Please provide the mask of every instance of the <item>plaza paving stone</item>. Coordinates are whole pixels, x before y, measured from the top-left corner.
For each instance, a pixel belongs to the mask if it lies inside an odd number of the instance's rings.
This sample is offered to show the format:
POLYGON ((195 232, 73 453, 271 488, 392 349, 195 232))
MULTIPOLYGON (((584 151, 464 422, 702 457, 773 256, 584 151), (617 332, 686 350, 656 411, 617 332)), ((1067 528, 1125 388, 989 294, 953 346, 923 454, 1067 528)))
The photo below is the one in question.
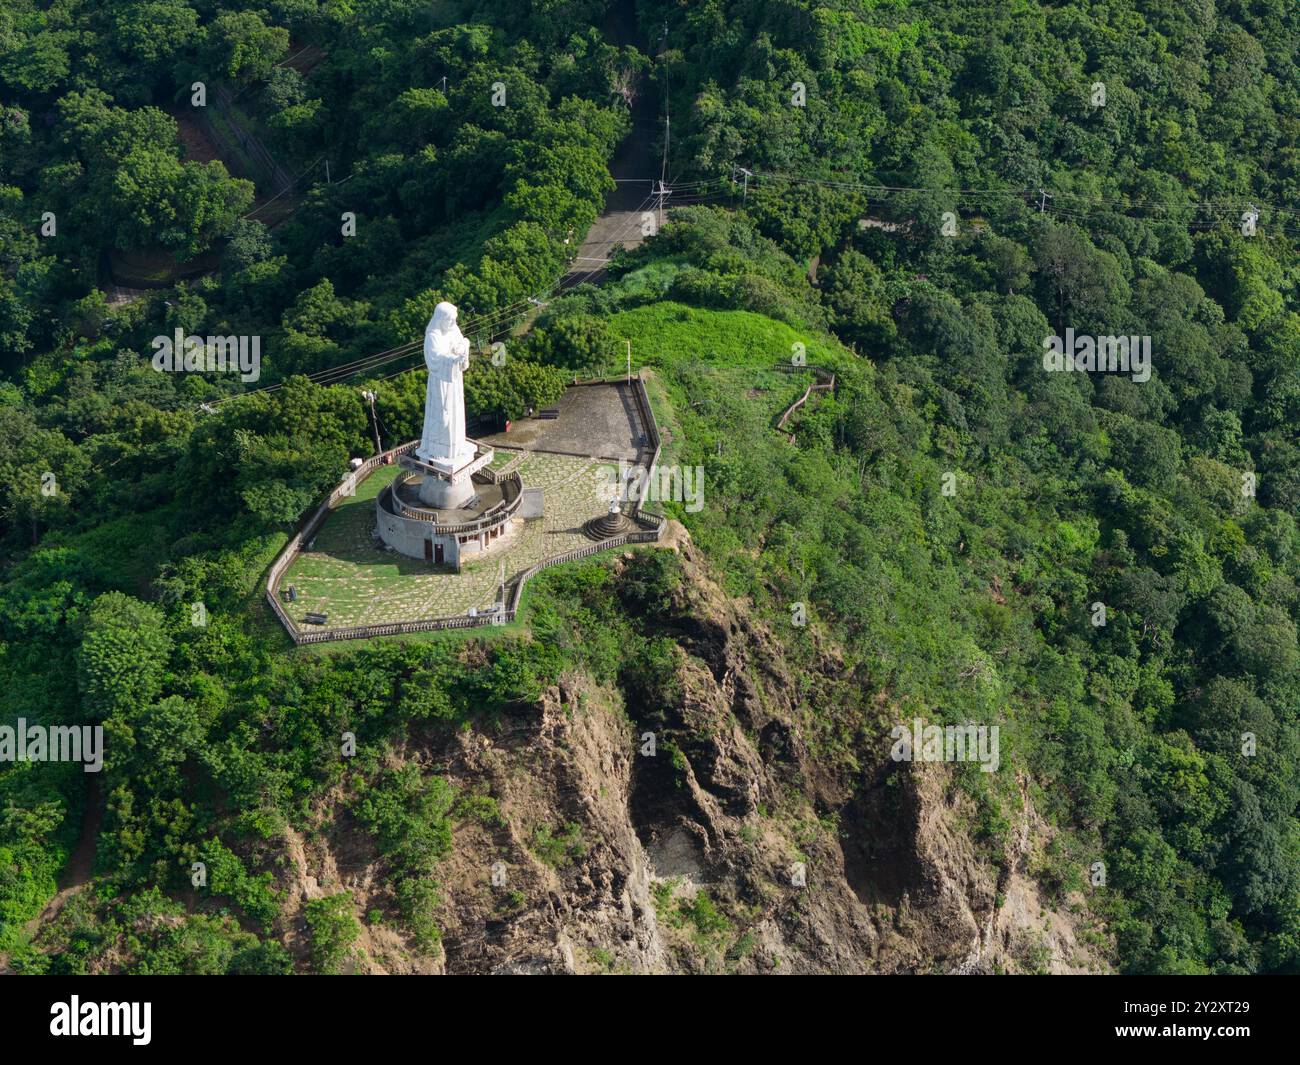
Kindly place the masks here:
POLYGON ((283 605, 298 627, 309 630, 303 618, 309 610, 328 614, 327 628, 417 620, 466 614, 472 607, 487 608, 496 600, 503 562, 507 582, 534 564, 590 543, 581 530, 585 521, 606 512, 606 498, 598 492, 599 470, 610 463, 576 456, 526 452, 518 468, 524 486, 544 488, 544 518, 526 521, 516 519, 511 537, 485 555, 466 564, 460 573, 434 569, 429 564, 386 549, 374 536, 376 496, 400 471, 396 465, 375 471, 358 489, 356 496, 339 506, 319 530, 309 550, 299 554, 282 579, 280 588, 297 587, 297 600, 283 605))

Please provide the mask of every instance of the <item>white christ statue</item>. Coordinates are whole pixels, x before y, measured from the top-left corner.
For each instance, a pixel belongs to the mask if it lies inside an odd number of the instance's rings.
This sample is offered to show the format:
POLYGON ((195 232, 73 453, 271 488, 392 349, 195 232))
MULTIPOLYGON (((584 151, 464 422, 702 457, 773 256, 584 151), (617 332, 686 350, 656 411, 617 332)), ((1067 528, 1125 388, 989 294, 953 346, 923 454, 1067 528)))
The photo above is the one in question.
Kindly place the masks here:
POLYGON ((428 374, 422 436, 415 455, 428 462, 439 461, 458 465, 474 456, 476 447, 467 440, 463 382, 463 374, 469 363, 469 343, 457 326, 457 308, 447 301, 437 305, 425 331, 423 352, 428 374))

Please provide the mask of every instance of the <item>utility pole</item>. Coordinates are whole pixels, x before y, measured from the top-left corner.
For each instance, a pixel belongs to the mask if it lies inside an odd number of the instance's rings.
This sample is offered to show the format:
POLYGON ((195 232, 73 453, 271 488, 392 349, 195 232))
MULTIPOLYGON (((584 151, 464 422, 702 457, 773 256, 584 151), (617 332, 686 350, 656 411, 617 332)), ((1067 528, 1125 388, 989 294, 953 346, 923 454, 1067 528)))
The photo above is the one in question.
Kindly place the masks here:
MULTIPOLYGON (((662 188, 666 180, 666 167, 670 143, 670 87, 667 67, 664 69, 664 110, 665 132, 661 166, 660 187, 662 188)), ((660 55, 662 58, 663 50, 662 45, 666 43, 668 28, 667 20, 664 21, 661 43, 660 55)), ((662 200, 660 223, 662 225, 662 200)))
POLYGON ((626 340, 627 380, 630 385, 631 379, 631 351, 630 340, 626 340))
POLYGON ((327 177, 327 185, 331 184, 330 173, 330 163, 327 157, 325 162, 327 177))
MULTIPOLYGON (((747 186, 749 178, 753 175, 751 171, 743 167, 736 166, 735 169, 740 171, 744 176, 744 180, 742 198, 742 206, 747 200, 747 186)), ((733 180, 734 182, 734 173, 733 180)))
POLYGON ((1040 195, 1039 209, 1040 213, 1044 213, 1047 199, 1052 198, 1052 194, 1048 194, 1045 189, 1040 187, 1039 191, 1040 195))
POLYGON ((671 190, 666 187, 661 179, 654 190, 654 195, 656 195, 658 200, 657 207, 659 218, 659 225, 661 229, 664 224, 664 209, 666 197, 671 194, 671 190))
POLYGON ((382 453, 382 448, 378 428, 375 408, 376 392, 369 390, 363 390, 362 395, 368 401, 376 454, 382 453))
MULTIPOLYGON (((659 186, 661 190, 665 187, 666 177, 666 165, 669 152, 670 136, 670 116, 667 109, 668 107, 667 101, 665 101, 665 135, 661 166, 661 173, 659 181, 659 186)), ((662 226, 662 216, 660 222, 662 226)))

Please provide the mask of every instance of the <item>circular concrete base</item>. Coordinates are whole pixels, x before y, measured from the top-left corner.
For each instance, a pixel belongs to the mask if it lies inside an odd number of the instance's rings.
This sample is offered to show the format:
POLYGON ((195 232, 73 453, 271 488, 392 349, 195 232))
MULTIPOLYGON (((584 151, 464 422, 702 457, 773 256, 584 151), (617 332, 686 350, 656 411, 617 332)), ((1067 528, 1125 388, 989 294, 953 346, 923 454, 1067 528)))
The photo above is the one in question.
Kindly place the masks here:
POLYGON ((471 477, 467 477, 458 484, 430 475, 426 473, 419 486, 418 495, 421 502, 435 510, 455 510, 460 509, 477 494, 477 488, 471 477))
POLYGON ((523 488, 517 473, 498 481, 467 478, 457 485, 418 469, 410 469, 382 491, 376 499, 377 533, 384 543, 401 554, 458 570, 468 557, 488 554, 512 538, 520 523, 511 517, 520 506, 523 488))
POLYGON ((583 529, 584 533, 589 539, 599 542, 628 532, 634 525, 626 515, 619 513, 614 513, 591 519, 584 524, 583 529))

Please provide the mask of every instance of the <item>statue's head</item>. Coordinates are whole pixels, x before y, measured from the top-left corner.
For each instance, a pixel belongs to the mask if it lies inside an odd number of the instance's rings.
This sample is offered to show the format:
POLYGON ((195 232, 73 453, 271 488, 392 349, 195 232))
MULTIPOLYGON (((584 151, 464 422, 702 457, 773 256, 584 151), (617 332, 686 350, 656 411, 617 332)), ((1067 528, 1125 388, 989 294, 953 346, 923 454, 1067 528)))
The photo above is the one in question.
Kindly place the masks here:
POLYGON ((437 304, 428 327, 437 331, 446 331, 455 326, 457 321, 457 309, 453 304, 444 301, 437 304))

